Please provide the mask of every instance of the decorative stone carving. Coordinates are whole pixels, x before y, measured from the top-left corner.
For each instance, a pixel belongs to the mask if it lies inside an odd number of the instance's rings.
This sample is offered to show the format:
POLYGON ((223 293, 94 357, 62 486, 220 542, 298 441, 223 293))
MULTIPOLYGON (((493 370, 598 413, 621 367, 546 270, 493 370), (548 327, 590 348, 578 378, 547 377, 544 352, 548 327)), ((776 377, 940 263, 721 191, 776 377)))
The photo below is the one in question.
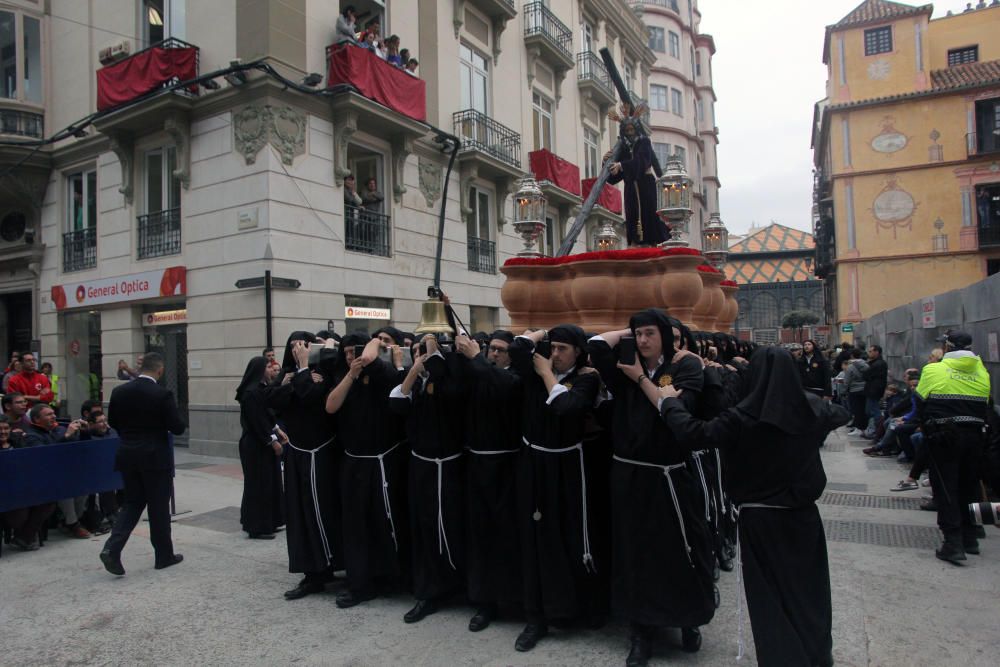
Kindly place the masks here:
POLYGON ((250 105, 233 115, 234 138, 237 150, 243 155, 248 165, 254 163, 257 155, 263 146, 269 143, 278 151, 284 164, 291 165, 295 157, 304 153, 306 120, 305 114, 288 106, 278 107, 270 105, 250 105))
POLYGON ((357 131, 357 113, 349 111, 343 113, 339 121, 335 123, 334 134, 334 175, 336 185, 342 186, 346 176, 351 175, 347 160, 350 140, 357 131))
POLYGON ((508 22, 508 17, 499 17, 493 20, 493 27, 494 31, 493 38, 493 58, 494 64, 496 67, 501 51, 500 45, 501 41, 501 36, 505 29, 508 22))
POLYGON ((118 191, 123 195, 126 206, 131 204, 133 200, 134 142, 130 134, 120 131, 109 133, 110 147, 115 154, 120 164, 121 174, 121 184, 118 191))
POLYGON ((535 76, 535 70, 536 64, 541 55, 540 51, 537 47, 534 47, 526 49, 527 62, 526 70, 528 89, 530 91, 532 90, 532 86, 535 76))
POLYGON ((474 163, 466 163, 462 165, 460 175, 460 208, 463 221, 473 213, 472 204, 469 200, 469 192, 471 187, 478 176, 478 166, 474 163))
POLYGON ((424 197, 428 207, 433 207, 436 201, 440 198, 443 185, 443 170, 440 165, 423 157, 418 157, 418 177, 420 190, 424 197))
POLYGON ((393 157, 392 161, 393 181, 393 197, 396 204, 400 204, 402 200, 402 196, 407 190, 404 179, 406 160, 412 152, 412 139, 405 137, 400 137, 392 142, 393 157))
POLYGON ((498 230, 501 231, 507 222, 506 213, 506 199, 517 191, 517 180, 511 177, 497 179, 496 184, 496 219, 498 230))
POLYGON ((176 162, 177 166, 172 174, 180 183, 184 189, 189 189, 190 183, 190 125, 188 120, 179 114, 173 114, 164 119, 164 129, 175 145, 176 162))

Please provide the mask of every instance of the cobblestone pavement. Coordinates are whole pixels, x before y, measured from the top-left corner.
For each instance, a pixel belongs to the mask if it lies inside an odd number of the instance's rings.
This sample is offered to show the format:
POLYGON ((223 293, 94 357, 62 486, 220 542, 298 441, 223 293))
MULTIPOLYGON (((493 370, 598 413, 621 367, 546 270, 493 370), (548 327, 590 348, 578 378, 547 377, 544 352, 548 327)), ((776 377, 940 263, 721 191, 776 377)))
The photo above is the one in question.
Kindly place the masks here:
MULTIPOLYGON (((55 534, 42 550, 28 554, 6 549, 0 562, 0 665, 255 665, 288 664, 372 666, 543 665, 590 666, 623 664, 627 649, 626 628, 614 623, 599 631, 556 631, 529 654, 516 653, 512 645, 521 625, 517 620, 498 621, 480 634, 466 631, 472 609, 458 604, 411 626, 401 620, 413 601, 405 596, 377 600, 349 610, 336 609, 331 592, 288 603, 281 596, 298 578, 288 573, 284 540, 250 541, 239 531, 238 510, 242 487, 238 462, 179 453, 176 485, 179 510, 190 512, 175 518, 174 544, 186 561, 170 570, 154 571, 146 526, 140 523, 122 558, 129 574, 121 579, 106 574, 97 558, 103 539, 75 540, 55 534)), ((938 540, 934 514, 918 510, 919 497, 928 489, 894 494, 888 490, 906 471, 892 460, 864 458, 860 449, 867 443, 833 433, 823 452, 829 483, 820 505, 828 532, 834 611, 834 654, 838 665, 959 665, 966 667, 998 665, 1000 653, 1000 530, 990 527, 980 556, 974 556, 960 569, 936 559, 932 551, 938 540)), ((704 647, 694 656, 679 651, 679 635, 666 634, 657 644, 653 664, 735 665, 737 626, 736 573, 722 574, 722 606, 713 622, 703 629, 704 647)), ((748 656, 740 664, 755 664, 747 621, 748 656)))

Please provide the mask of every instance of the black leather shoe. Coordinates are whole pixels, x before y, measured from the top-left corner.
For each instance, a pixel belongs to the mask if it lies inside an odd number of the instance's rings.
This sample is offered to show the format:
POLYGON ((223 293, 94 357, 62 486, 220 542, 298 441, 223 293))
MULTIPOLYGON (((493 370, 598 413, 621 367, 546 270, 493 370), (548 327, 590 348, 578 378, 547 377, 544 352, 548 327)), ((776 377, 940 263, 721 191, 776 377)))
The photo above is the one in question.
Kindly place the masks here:
POLYGON ((119 557, 106 550, 102 550, 99 557, 105 568, 110 573, 119 576, 125 575, 125 571, 119 557))
POLYGON ((375 593, 369 593, 355 592, 348 589, 344 589, 336 595, 335 602, 336 606, 343 609, 350 608, 375 598, 375 593))
POLYGON ((921 510, 933 512, 938 512, 938 506, 936 500, 932 498, 922 501, 919 507, 921 510))
POLYGON ((719 567, 722 571, 729 572, 733 571, 734 567, 733 560, 728 557, 723 557, 719 559, 719 567))
POLYGON ((295 588, 285 592, 284 597, 288 600, 294 600, 303 598, 311 594, 320 593, 325 590, 325 585, 323 582, 305 579, 303 579, 295 588))
POLYGON ((154 565, 154 569, 161 570, 172 566, 178 564, 183 561, 183 555, 179 554, 174 554, 170 559, 162 563, 158 563, 154 565))
POLYGON ((547 635, 548 631, 546 624, 540 624, 528 623, 518 636, 515 642, 515 649, 520 652, 527 652, 534 648, 539 640, 547 635))
POLYGON ((631 647, 625 663, 627 667, 646 667, 652 655, 652 642, 648 635, 634 632, 630 638, 631 647))
POLYGON ((702 643, 702 639, 700 631, 698 628, 681 628, 682 644, 682 649, 686 652, 693 653, 700 650, 702 643))
POLYGON ((472 632, 478 632, 488 627, 495 617, 495 610, 488 608, 479 608, 474 616, 470 620, 468 628, 472 632))
POLYGON ((275 539, 275 535, 272 533, 249 533, 248 536, 249 539, 267 540, 271 540, 275 539))
POLYGON ((437 606, 435 602, 431 600, 418 600, 414 607, 404 615, 404 622, 409 624, 418 622, 422 620, 427 616, 437 611, 437 606))
POLYGON ((935 551, 936 555, 939 559, 950 562, 956 565, 961 565, 962 562, 967 560, 966 554, 964 550, 949 543, 944 543, 940 548, 935 551))
POLYGON ((981 553, 979 544, 978 539, 974 539, 970 540, 963 540, 963 545, 964 551, 968 554, 976 555, 980 555, 981 553))
POLYGON ((981 525, 975 525, 974 528, 974 534, 977 539, 986 539, 985 527, 981 525))

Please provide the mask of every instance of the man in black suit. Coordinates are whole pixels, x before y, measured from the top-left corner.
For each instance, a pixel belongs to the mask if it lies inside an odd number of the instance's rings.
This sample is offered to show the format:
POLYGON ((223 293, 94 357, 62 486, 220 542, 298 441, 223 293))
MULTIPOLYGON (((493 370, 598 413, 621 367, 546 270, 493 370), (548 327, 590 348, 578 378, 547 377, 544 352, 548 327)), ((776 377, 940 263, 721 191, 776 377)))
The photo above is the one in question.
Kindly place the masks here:
POLYGON ((149 353, 144 356, 137 378, 114 389, 108 407, 109 424, 119 433, 121 441, 116 457, 115 469, 121 472, 125 487, 125 503, 99 558, 110 573, 121 576, 125 574, 120 558, 122 550, 144 509, 148 507, 150 537, 155 553, 155 569, 162 569, 181 562, 183 556, 174 553, 171 538, 169 506, 174 466, 168 431, 180 436, 186 428, 181 420, 173 393, 157 384, 164 372, 164 360, 158 353, 149 353))

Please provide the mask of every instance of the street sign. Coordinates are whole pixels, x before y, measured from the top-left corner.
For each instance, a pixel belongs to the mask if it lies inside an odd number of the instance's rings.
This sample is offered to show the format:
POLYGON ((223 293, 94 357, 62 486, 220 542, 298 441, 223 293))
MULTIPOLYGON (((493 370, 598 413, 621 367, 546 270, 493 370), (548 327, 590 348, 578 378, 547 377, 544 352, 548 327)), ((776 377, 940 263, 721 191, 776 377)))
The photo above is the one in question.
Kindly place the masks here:
POLYGON ((854 324, 852 323, 843 323, 842 326, 841 331, 844 333, 850 333, 854 331, 854 324))
POLYGON ((242 289, 264 287, 265 283, 265 278, 262 276, 253 278, 240 279, 235 282, 235 288, 242 289))
MULTIPOLYGON (((237 289, 260 288, 265 286, 265 277, 259 277, 240 279, 236 281, 235 285, 237 289)), ((271 277, 271 284, 272 288, 298 289, 302 283, 296 279, 281 278, 277 277, 271 277)))

